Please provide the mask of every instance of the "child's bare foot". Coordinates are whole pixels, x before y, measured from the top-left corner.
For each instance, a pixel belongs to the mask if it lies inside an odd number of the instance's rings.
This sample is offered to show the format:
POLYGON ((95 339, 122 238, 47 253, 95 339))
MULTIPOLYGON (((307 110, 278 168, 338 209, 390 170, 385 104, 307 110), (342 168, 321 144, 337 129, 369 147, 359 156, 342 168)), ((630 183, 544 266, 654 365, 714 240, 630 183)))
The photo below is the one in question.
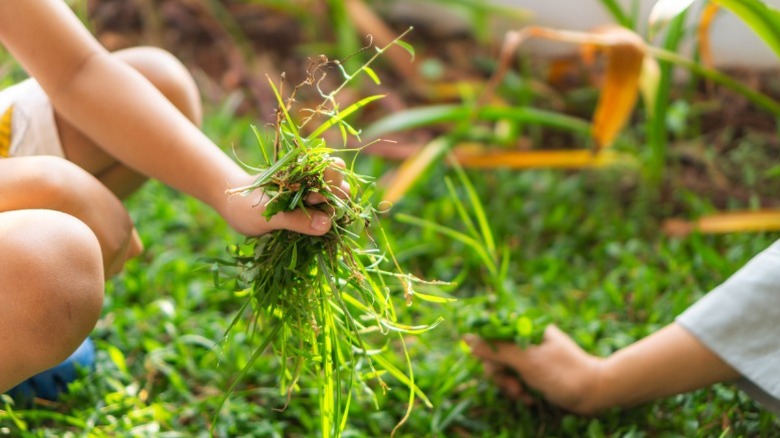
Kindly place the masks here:
POLYGON ((577 413, 588 414, 595 412, 599 408, 596 391, 600 374, 602 359, 587 354, 567 335, 555 326, 549 326, 540 345, 531 346, 525 349, 511 343, 499 342, 488 342, 477 337, 466 338, 472 349, 473 354, 483 360, 486 372, 502 389, 506 395, 514 399, 530 403, 532 399, 518 379, 507 371, 513 369, 527 386, 540 392, 550 402, 577 413))

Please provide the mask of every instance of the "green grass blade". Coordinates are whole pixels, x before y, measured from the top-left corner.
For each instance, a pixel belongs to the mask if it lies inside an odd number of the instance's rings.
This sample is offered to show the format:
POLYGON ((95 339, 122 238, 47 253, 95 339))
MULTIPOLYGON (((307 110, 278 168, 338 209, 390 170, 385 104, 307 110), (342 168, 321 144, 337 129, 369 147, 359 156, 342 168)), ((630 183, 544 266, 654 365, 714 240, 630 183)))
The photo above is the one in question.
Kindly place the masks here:
POLYGON ((615 0, 600 0, 602 4, 609 12, 612 15, 616 22, 625 27, 631 29, 635 29, 635 24, 632 19, 628 16, 619 3, 615 0))
POLYGON ((415 51, 414 47, 410 44, 402 40, 398 39, 393 42, 393 43, 404 49, 404 50, 408 52, 411 57, 411 60, 414 61, 415 57, 415 51))
POLYGON ((371 68, 367 66, 362 70, 372 79, 372 81, 377 85, 381 85, 381 82, 378 76, 375 71, 371 68))
POLYGON ((294 136, 299 146, 303 144, 303 142, 299 132, 288 111, 287 110, 287 106, 278 89, 269 76, 268 81, 275 96, 279 105, 279 109, 283 114, 287 123, 288 128, 294 136))
POLYGON ((266 166, 271 165, 271 160, 265 147, 261 134, 255 125, 251 125, 251 128, 258 142, 259 148, 263 156, 264 162, 266 166))
POLYGON ((383 326, 393 331, 408 334, 412 334, 417 335, 422 334, 433 329, 439 325, 444 321, 444 318, 440 316, 433 323, 425 325, 412 326, 389 321, 384 319, 381 322, 383 326))
POLYGON ((467 193, 471 207, 475 215, 481 232, 481 236, 485 244, 488 253, 494 256, 496 255, 496 248, 495 243, 485 210, 473 185, 462 168, 455 159, 449 159, 467 193))
MULTIPOLYGON (((421 389, 408 377, 385 358, 380 355, 376 355, 372 357, 378 364, 390 374, 412 390, 416 396, 420 398, 427 407, 431 408, 433 405, 431 402, 421 389)), ((399 333, 399 339, 403 339, 399 333)))
POLYGON ((765 2, 758 0, 712 0, 716 3, 728 9, 736 15, 758 35, 774 52, 780 58, 780 11, 769 6, 765 2))
MULTIPOLYGON (((399 428, 408 421, 412 413, 415 399, 415 391, 410 390, 407 405, 407 409, 403 418, 396 424, 391 433, 391 438, 394 437, 399 428)), ((416 386, 414 380, 414 373, 407 347, 403 337, 399 337, 400 343, 401 344, 409 373, 410 388, 415 388, 416 386)))
MULTIPOLYGON (((276 337, 283 325, 280 323, 275 325, 264 339, 260 346, 256 348, 246 365, 240 370, 239 375, 235 377, 227 389, 224 396, 221 399, 214 413, 215 419, 229 398, 233 393, 238 383, 243 380, 250 370, 252 366, 276 337)), ((212 428, 211 432, 213 433, 213 426, 217 424, 217 421, 212 421, 212 428)))
POLYGON ((648 47, 648 53, 658 59, 663 61, 667 61, 685 68, 742 95, 754 104, 775 114, 780 114, 780 102, 734 78, 717 70, 705 66, 697 62, 671 51, 655 47, 648 47))
POLYGON ((413 129, 441 123, 467 122, 471 119, 485 121, 494 121, 503 119, 532 124, 542 125, 569 131, 586 136, 590 135, 591 127, 590 122, 574 117, 550 111, 527 107, 500 107, 488 106, 482 107, 475 111, 471 108, 463 105, 452 104, 450 105, 436 105, 411 109, 395 113, 377 121, 364 130, 364 136, 368 138, 375 138, 388 133, 413 129))
POLYGON ((364 136, 371 138, 375 138, 388 133, 402 131, 445 122, 454 122, 469 117, 471 112, 468 108, 458 105, 437 105, 433 106, 421 107, 395 113, 381 119, 364 129, 364 136))
POLYGON ((247 190, 253 190, 269 182, 280 169, 288 165, 297 158, 300 147, 283 155, 270 167, 260 173, 252 184, 246 187, 238 188, 242 191, 247 190))
POLYGON ((495 274, 497 269, 494 261, 486 251, 484 247, 476 240, 465 234, 431 221, 414 217, 403 213, 400 213, 395 216, 399 222, 415 225, 433 230, 456 240, 472 248, 483 261, 491 274, 495 274))
POLYGON ((441 304, 446 303, 456 302, 458 300, 455 298, 447 297, 443 297, 435 295, 426 294, 415 291, 414 296, 415 298, 419 298, 426 302, 437 303, 441 304))
POLYGON ((479 232, 473 222, 458 194, 450 178, 445 176, 445 183, 453 203, 460 218, 466 227, 470 235, 476 240, 480 238, 479 232))
POLYGON ((365 98, 351 105, 347 108, 337 113, 330 116, 327 121, 314 130, 307 138, 315 138, 319 136, 331 127, 338 123, 339 124, 347 117, 361 108, 374 101, 385 97, 387 95, 374 95, 365 98))

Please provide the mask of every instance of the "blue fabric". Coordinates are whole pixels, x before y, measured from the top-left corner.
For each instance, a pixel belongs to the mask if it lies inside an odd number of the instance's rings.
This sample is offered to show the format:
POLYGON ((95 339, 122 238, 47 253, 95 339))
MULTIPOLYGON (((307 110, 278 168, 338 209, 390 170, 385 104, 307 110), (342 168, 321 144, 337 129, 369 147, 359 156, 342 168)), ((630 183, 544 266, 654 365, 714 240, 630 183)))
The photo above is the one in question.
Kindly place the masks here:
POLYGON ((35 398, 39 398, 52 401, 56 401, 62 393, 67 392, 67 385, 77 379, 79 369, 93 370, 95 363, 95 347, 91 339, 87 338, 71 356, 60 364, 28 379, 11 389, 8 393, 17 402, 28 402, 35 398))

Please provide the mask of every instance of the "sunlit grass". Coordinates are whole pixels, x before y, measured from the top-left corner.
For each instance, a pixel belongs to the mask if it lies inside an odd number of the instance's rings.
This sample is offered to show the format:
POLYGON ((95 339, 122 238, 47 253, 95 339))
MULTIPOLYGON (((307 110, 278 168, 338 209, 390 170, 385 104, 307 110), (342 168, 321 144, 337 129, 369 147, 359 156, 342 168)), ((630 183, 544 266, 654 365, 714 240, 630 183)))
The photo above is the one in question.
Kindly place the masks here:
MULTIPOLYGON (((56 405, 14 410, 15 422, 6 407, 0 415, 0 435, 19 436, 24 423, 28 436, 179 434, 196 436, 213 425, 216 436, 313 436, 319 429, 317 393, 303 390, 288 403, 276 377, 281 363, 275 355, 261 355, 213 422, 213 416, 230 383, 250 359, 256 344, 243 334, 247 324, 243 320, 230 343, 221 348, 216 346, 242 303, 228 291, 215 289, 206 258, 224 255, 227 243, 240 240, 214 213, 199 203, 152 182, 127 203, 148 249, 108 286, 105 313, 93 335, 98 345, 98 371, 74 386, 71 396, 56 405)), ((620 172, 565 173, 549 171, 470 173, 476 192, 480 194, 497 245, 507 244, 511 260, 504 286, 525 307, 542 309, 588 351, 605 354, 661 327, 778 236, 770 233, 664 238, 657 232, 664 207, 648 205, 640 198, 626 204, 618 203, 620 172)), ((473 436, 508 436, 545 434, 610 436, 637 433, 655 436, 666 433, 690 436, 720 435, 725 417, 730 427, 725 436, 764 436, 779 426, 774 418, 728 384, 657 402, 626 412, 612 412, 593 419, 573 417, 544 405, 528 409, 505 401, 491 384, 483 379, 479 364, 461 348, 456 312, 461 304, 400 307, 398 318, 444 318, 444 323, 407 346, 415 367, 415 381, 431 400, 433 408, 417 405, 399 436, 450 436, 458 432, 473 436)), ((460 242, 416 226, 386 220, 385 226, 400 263, 413 272, 462 284, 449 292, 463 300, 492 288, 482 260, 460 242)), ((357 393, 351 407, 345 435, 388 436, 408 400, 401 391, 377 395, 378 411, 371 397, 357 393)), ((445 185, 429 184, 407 195, 392 211, 409 214, 465 231, 445 185)), ((205 126, 216 139, 226 133, 217 119, 208 119, 205 126)), ((366 157, 357 164, 363 171, 382 168, 382 162, 366 157)), ((300 388, 315 387, 310 375, 301 375, 300 388)), ((449 173, 443 165, 432 170, 434 180, 449 173)), ((234 121, 249 130, 251 121, 234 121)))

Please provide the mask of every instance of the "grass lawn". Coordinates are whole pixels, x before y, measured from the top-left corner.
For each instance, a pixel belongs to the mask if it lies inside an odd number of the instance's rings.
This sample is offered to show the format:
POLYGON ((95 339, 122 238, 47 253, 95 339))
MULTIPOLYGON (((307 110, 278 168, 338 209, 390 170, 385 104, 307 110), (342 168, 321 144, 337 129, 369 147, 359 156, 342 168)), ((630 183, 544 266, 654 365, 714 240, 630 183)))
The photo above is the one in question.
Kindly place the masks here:
MULTIPOLYGON (((0 436, 206 436, 213 420, 217 436, 313 436, 318 428, 317 396, 306 374, 285 410, 286 397, 277 386, 279 365, 271 353, 262 358, 217 415, 215 411, 229 384, 252 353, 252 338, 239 329, 223 343, 218 343, 241 302, 230 291, 215 289, 207 258, 224 256, 227 245, 241 240, 210 209, 153 181, 127 201, 147 250, 106 286, 105 312, 93 334, 98 347, 97 371, 72 386, 70 394, 60 402, 27 409, 6 404, 0 412, 0 436)), ((509 276, 504 285, 521 307, 541 309, 590 352, 606 354, 658 329, 779 236, 770 233, 666 238, 659 231, 659 222, 668 212, 664 204, 653 203, 652 190, 643 188, 630 168, 582 172, 526 171, 469 172, 470 177, 482 199, 496 239, 510 250, 509 276)), ((408 339, 417 383, 430 398, 433 409, 418 404, 397 436, 771 436, 780 423, 729 384, 591 418, 574 417, 543 403, 527 407, 508 402, 481 373, 480 365, 467 354, 460 341, 458 322, 474 300, 493 286, 479 259, 460 243, 394 219, 397 212, 432 220, 456 229, 461 226, 442 180, 451 170, 442 165, 431 170, 426 181, 396 205, 383 221, 403 266, 422 277, 456 281, 446 292, 461 300, 451 304, 418 303, 403 309, 399 321, 429 322, 442 315, 446 322, 429 333, 408 339)), ((377 407, 367 394, 356 394, 346 436, 387 436, 403 414, 407 394, 404 386, 390 380, 393 391, 376 393, 377 407)), ((215 112, 207 118, 206 131, 223 144, 251 144, 248 121, 227 123, 215 112)), ((695 214, 709 209, 706 200, 679 189, 676 202, 695 214)), ((377 174, 389 166, 385 162, 364 155, 360 167, 377 174)))

